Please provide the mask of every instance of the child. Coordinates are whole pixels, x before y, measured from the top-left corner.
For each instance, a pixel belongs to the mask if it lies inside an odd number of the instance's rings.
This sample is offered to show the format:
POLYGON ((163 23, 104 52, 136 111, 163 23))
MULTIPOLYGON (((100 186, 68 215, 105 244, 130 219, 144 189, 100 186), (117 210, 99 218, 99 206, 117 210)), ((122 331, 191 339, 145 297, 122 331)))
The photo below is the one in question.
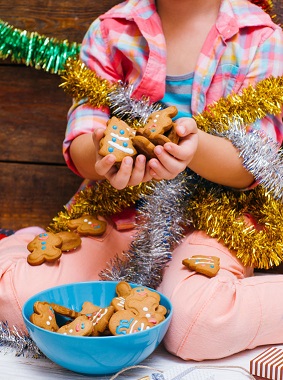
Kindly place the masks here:
MULTIPOLYGON (((149 96, 152 102, 160 101, 177 106, 180 112, 176 121, 180 141, 178 145, 170 143, 154 148, 157 158, 146 162, 144 155, 139 155, 134 162, 132 158, 126 156, 118 170, 112 154, 103 158, 98 155, 99 141, 110 115, 108 109, 90 107, 85 100, 74 104, 69 113, 69 119, 64 146, 64 154, 69 167, 76 173, 87 179, 86 184, 94 180, 107 179, 114 188, 121 189, 154 179, 173 179, 187 167, 209 181, 236 189, 245 189, 255 186, 253 175, 245 169, 236 149, 229 140, 200 131, 191 116, 202 112, 206 106, 231 93, 238 93, 244 88, 270 76, 282 76, 283 40, 282 30, 263 11, 246 0, 157 0, 129 0, 118 5, 95 21, 86 34, 81 51, 81 59, 100 76, 112 82, 120 80, 134 85, 133 97, 149 96)), ((220 358, 261 345, 283 343, 283 307, 277 300, 283 289, 283 275, 252 277, 253 269, 245 266, 221 243, 200 231, 190 231, 174 251, 169 265, 166 269, 159 290, 170 298, 174 307, 173 320, 164 342, 168 351, 186 360, 199 360, 220 358), (200 254, 219 257, 221 269, 215 277, 209 278, 195 272, 183 269, 182 260, 200 254)), ((26 244, 40 231, 35 228, 20 231, 1 242, 0 263, 1 272, 0 293, 0 319, 21 325, 20 311, 24 301, 32 294, 45 288, 69 282, 95 280, 100 272, 115 254, 128 249, 135 230, 116 230, 107 219, 107 231, 101 238, 83 238, 82 247, 71 255, 63 255, 58 263, 31 267, 26 262, 27 251, 26 244)), ((256 127, 281 144, 283 131, 282 115, 268 116, 257 122, 256 127)))

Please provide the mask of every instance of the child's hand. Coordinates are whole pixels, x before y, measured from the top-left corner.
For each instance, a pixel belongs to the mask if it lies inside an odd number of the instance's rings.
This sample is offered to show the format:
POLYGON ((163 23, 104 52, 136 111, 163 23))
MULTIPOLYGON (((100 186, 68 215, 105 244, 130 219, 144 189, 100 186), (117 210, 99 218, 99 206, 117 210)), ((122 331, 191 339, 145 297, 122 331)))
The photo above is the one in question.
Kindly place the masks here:
POLYGON ((198 128, 193 118, 181 118, 176 121, 176 130, 180 138, 178 145, 169 142, 161 146, 157 146, 154 151, 158 158, 159 159, 151 159, 148 164, 150 168, 149 172, 152 177, 157 180, 164 179, 172 179, 174 178, 187 167, 193 158, 197 149, 199 140, 198 135, 198 128))
POLYGON ((137 156, 134 161, 132 157, 128 156, 123 159, 119 168, 115 165, 115 156, 111 154, 103 157, 98 154, 99 148, 99 142, 102 137, 104 132, 103 129, 97 129, 93 134, 93 140, 96 147, 96 158, 95 169, 97 173, 102 177, 107 179, 114 188, 118 189, 122 189, 128 186, 135 186, 143 182, 151 181, 152 177, 149 172, 149 167, 146 163, 146 158, 142 155, 137 156))

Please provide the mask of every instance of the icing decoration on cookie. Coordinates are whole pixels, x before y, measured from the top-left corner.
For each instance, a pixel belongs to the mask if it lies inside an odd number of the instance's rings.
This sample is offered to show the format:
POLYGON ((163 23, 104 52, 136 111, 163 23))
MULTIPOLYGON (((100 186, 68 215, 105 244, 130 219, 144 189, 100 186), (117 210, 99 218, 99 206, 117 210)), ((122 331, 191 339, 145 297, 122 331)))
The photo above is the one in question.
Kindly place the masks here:
POLYGON ((106 230, 107 223, 104 221, 97 219, 93 216, 89 215, 83 215, 82 217, 75 219, 71 219, 68 223, 68 227, 72 230, 76 231, 79 234, 83 236, 95 236, 102 235, 106 230))
POLYGON ((117 296, 112 299, 111 304, 115 309, 115 311, 122 310, 124 310, 125 302, 125 298, 130 295, 132 289, 130 285, 126 282, 124 281, 120 281, 116 286, 116 292, 117 296))
POLYGON ((113 306, 109 306, 108 308, 99 308, 99 310, 95 312, 90 315, 87 315, 93 326, 91 335, 94 336, 98 336, 105 331, 108 326, 109 321, 114 312, 115 311, 113 306))
POLYGON ((76 319, 69 323, 64 325, 58 329, 58 333, 66 335, 79 336, 90 336, 92 332, 92 327, 93 329, 92 322, 85 316, 80 316, 76 318, 76 319))
POLYGON ((174 106, 168 106, 170 107, 153 112, 149 117, 147 122, 143 128, 141 128, 141 129, 147 137, 152 138, 156 137, 158 135, 163 135, 172 127, 173 123, 172 118, 177 115, 178 111, 176 107, 174 106))
POLYGON ((127 310, 120 311, 116 311, 110 319, 109 324, 109 328, 110 332, 114 335, 122 335, 131 334, 147 330, 151 327, 146 317, 139 317, 134 315, 131 311, 127 310))
POLYGON ((114 116, 107 122, 107 126, 103 137, 100 142, 100 146, 99 155, 105 156, 108 154, 114 154, 117 162, 121 162, 125 156, 133 156, 137 154, 137 152, 132 143, 131 138, 134 134, 134 130, 123 121, 114 116))
POLYGON ((195 255, 182 261, 182 264, 191 270, 195 271, 208 277, 214 277, 218 272, 220 268, 220 260, 219 258, 215 256, 195 255))
POLYGON ((179 140, 179 136, 177 135, 175 127, 175 123, 172 121, 172 117, 176 116, 178 112, 177 108, 175 106, 171 106, 164 109, 157 111, 153 112, 149 117, 147 122, 144 127, 137 129, 136 134, 132 139, 133 143, 136 148, 138 152, 145 155, 147 159, 156 158, 154 151, 155 146, 159 145, 163 145, 167 142, 172 142, 178 144, 179 140))
POLYGON ((154 297, 148 296, 141 301, 134 297, 128 296, 125 301, 125 310, 129 310, 133 312, 137 316, 142 317, 146 317, 149 323, 153 325, 156 325, 163 321, 167 312, 167 310, 164 306, 160 305, 158 300, 154 297))
POLYGON ((39 265, 45 262, 53 262, 57 260, 61 257, 62 253, 61 249, 62 243, 62 239, 54 233, 48 232, 44 232, 35 237, 27 246, 27 248, 31 253, 28 255, 27 260, 30 265, 39 265))
POLYGON ((54 311, 51 305, 46 302, 36 301, 33 306, 34 312, 30 317, 30 321, 37 326, 50 331, 57 331, 59 327, 58 326, 56 320, 54 311))

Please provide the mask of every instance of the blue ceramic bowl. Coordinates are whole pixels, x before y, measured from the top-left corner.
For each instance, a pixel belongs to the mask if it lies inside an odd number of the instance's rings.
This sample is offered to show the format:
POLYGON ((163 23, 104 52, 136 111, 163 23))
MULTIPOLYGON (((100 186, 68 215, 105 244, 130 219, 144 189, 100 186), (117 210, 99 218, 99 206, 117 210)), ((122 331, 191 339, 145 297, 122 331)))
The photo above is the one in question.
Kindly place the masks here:
MULTIPOLYGON (((37 294, 28 299, 23 307, 22 313, 28 332, 41 351, 51 360, 61 366, 75 372, 91 375, 104 375, 116 373, 124 368, 138 364, 150 355, 161 342, 169 326, 172 316, 172 304, 165 296, 159 293, 161 298, 160 302, 168 311, 167 315, 164 321, 148 330, 127 335, 119 336, 87 337, 77 337, 64 335, 48 331, 34 325, 29 319, 33 311, 33 306, 36 301, 40 301, 53 302, 65 306, 74 310, 81 310, 83 302, 89 301, 102 307, 108 306, 115 295, 115 289, 118 282, 106 281, 73 283, 48 289, 37 294)), ((139 285, 131 284, 132 288, 139 285)))

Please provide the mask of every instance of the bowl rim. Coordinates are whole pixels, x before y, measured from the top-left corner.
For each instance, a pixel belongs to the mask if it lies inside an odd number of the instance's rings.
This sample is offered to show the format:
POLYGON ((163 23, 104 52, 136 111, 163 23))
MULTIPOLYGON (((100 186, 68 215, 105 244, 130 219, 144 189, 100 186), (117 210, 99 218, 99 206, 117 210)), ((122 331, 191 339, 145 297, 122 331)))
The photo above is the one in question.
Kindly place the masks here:
POLYGON ((158 324, 153 326, 146 330, 137 332, 133 334, 118 335, 100 336, 78 336, 61 334, 45 329, 34 324, 28 319, 24 312, 27 305, 32 299, 43 294, 48 291, 52 290, 56 291, 57 289, 76 285, 80 285, 100 283, 106 283, 117 284, 122 281, 108 281, 96 280, 90 281, 74 282, 66 284, 58 285, 53 287, 47 288, 29 297, 24 303, 22 307, 22 316, 27 329, 30 327, 38 329, 47 334, 52 334, 50 335, 64 337, 63 339, 77 339, 79 338, 84 340, 88 339, 99 338, 99 340, 112 339, 121 339, 132 336, 138 334, 147 334, 149 331, 159 329, 164 324, 170 322, 173 312, 173 306, 169 298, 162 293, 156 290, 145 285, 129 282, 128 282, 131 286, 133 285, 134 287, 143 286, 157 293, 165 299, 171 307, 167 311, 165 319, 158 324))

